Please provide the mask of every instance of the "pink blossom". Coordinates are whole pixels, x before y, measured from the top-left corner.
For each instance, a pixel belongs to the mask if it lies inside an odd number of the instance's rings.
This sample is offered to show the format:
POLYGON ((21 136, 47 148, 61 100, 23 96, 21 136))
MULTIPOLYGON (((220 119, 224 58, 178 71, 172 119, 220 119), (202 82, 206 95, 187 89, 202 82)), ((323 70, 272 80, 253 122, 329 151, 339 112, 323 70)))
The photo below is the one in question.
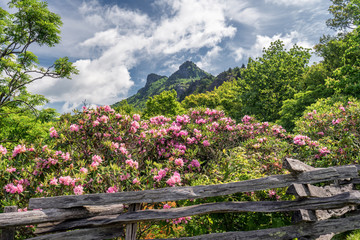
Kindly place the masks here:
POLYGON ((106 123, 108 122, 109 119, 110 118, 105 115, 104 115, 100 117, 100 121, 106 123))
POLYGON ((102 161, 102 158, 100 156, 96 155, 95 154, 92 158, 93 161, 99 163, 99 165, 102 161))
POLYGON ((84 191, 83 192, 83 187, 80 185, 79 185, 75 187, 74 190, 74 194, 77 195, 82 195, 84 191))
POLYGON ((7 149, 1 145, 0 146, 0 154, 6 155, 5 154, 7 153, 7 149))
POLYGON ((132 183, 135 184, 140 184, 140 181, 136 178, 134 179, 133 179, 132 183))
POLYGON ((345 108, 342 106, 340 106, 339 109, 343 111, 344 112, 345 112, 345 108))
POLYGON ((306 136, 300 135, 296 135, 298 136, 295 136, 293 140, 294 144, 299 145, 301 146, 307 144, 305 143, 310 142, 310 138, 306 136))
POLYGON ((210 146, 210 144, 206 139, 205 141, 204 139, 203 144, 205 147, 210 146))
POLYGON ((269 190, 269 197, 275 196, 276 195, 276 191, 274 190, 269 190))
POLYGON ((330 150, 327 149, 327 147, 324 147, 320 149, 319 150, 321 156, 325 156, 330 153, 330 150))
POLYGON ((135 114, 134 113, 133 118, 135 121, 139 121, 140 119, 140 115, 139 114, 135 114))
POLYGON ((138 167, 138 162, 136 161, 134 161, 131 159, 127 160, 124 162, 129 166, 135 169, 139 168, 138 167))
POLYGON ((70 176, 65 176, 67 177, 60 177, 59 179, 59 183, 65 185, 69 185, 71 184, 73 180, 70 176))
POLYGON ((339 124, 341 121, 341 119, 335 119, 337 120, 332 120, 332 124, 335 125, 339 124))
POLYGON ((156 176, 154 176, 154 181, 155 179, 158 183, 163 177, 165 177, 167 173, 167 169, 161 169, 158 171, 158 175, 156 176))
POLYGON ((166 204, 163 206, 163 209, 170 209, 172 207, 170 205, 166 204))
POLYGON ((99 121, 95 120, 94 122, 93 120, 92 126, 95 127, 99 125, 101 123, 99 121))
POLYGON ((54 138, 58 138, 59 136, 57 132, 54 127, 52 127, 49 129, 50 133, 50 137, 54 138))
POLYGON ((88 169, 83 167, 80 169, 80 171, 81 173, 86 174, 88 173, 88 169))
POLYGON ((183 167, 184 163, 183 159, 182 158, 179 158, 175 159, 174 163, 175 161, 175 165, 182 167, 183 167))
POLYGON ((114 112, 116 111, 109 106, 107 105, 105 106, 104 107, 104 111, 107 112, 114 112))
POLYGON ((70 125, 70 131, 73 132, 78 132, 79 130, 79 126, 75 124, 71 124, 73 125, 70 125))
POLYGON ((175 184, 179 183, 180 185, 181 181, 181 178, 179 173, 178 172, 174 172, 173 176, 165 182, 170 186, 175 186, 175 184))
POLYGON ((114 187, 109 187, 107 191, 107 193, 113 193, 118 192, 118 190, 116 186, 112 186, 114 187))
POLYGON ((7 168, 6 171, 10 173, 12 173, 16 171, 16 168, 12 167, 11 168, 7 168))
POLYGON ((50 180, 50 185, 58 185, 58 180, 55 176, 54 178, 50 180))
POLYGON ((26 152, 27 149, 26 149, 25 145, 17 145, 14 149, 12 155, 14 157, 16 157, 18 154, 26 152))
POLYGON ((325 135, 324 134, 324 132, 318 132, 317 134, 321 136, 325 135))
POLYGON ((130 178, 130 174, 128 173, 125 175, 120 175, 120 180, 122 181, 126 180, 130 178))
POLYGON ((195 160, 192 160, 190 164, 191 164, 191 167, 199 168, 200 166, 200 164, 198 160, 194 159, 195 160))
POLYGON ((98 168, 96 167, 99 166, 99 162, 93 161, 90 166, 94 168, 98 168))
POLYGON ((20 194, 21 193, 24 191, 23 186, 21 184, 17 184, 16 187, 14 184, 10 183, 11 184, 8 184, 3 188, 7 191, 5 192, 9 192, 13 194, 18 193, 20 194))
POLYGON ((252 121, 252 117, 251 117, 247 115, 246 115, 242 118, 242 122, 246 124, 250 122, 251 119, 252 121))

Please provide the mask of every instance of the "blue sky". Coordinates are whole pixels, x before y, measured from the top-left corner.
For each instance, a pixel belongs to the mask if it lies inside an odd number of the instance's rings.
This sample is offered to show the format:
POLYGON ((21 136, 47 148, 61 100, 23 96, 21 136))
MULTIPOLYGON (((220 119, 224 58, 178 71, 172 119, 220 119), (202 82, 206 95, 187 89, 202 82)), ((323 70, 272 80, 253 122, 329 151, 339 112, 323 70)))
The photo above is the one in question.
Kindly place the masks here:
MULTIPOLYGON (((178 69, 179 65, 189 59, 209 73, 216 75, 230 67, 235 67, 247 62, 249 57, 255 58, 261 55, 262 49, 277 39, 283 40, 287 49, 291 48, 294 44, 310 48, 314 46, 322 35, 331 33, 324 23, 330 16, 327 10, 331 4, 330 0, 61 0, 48 0, 49 8, 61 16, 64 24, 62 28, 62 43, 52 48, 34 46, 31 50, 39 56, 41 63, 45 66, 50 65, 56 58, 67 56, 73 61, 81 72, 71 80, 61 79, 46 79, 36 82, 29 87, 30 91, 45 95, 52 102, 47 106, 54 107, 60 112, 68 112, 82 104, 85 99, 87 103, 100 105, 111 104, 132 95, 145 85, 146 77, 150 72, 168 76, 178 69)), ((1 0, 0 7, 6 8, 6 4, 1 0)), ((319 60, 313 57, 313 61, 319 60)))

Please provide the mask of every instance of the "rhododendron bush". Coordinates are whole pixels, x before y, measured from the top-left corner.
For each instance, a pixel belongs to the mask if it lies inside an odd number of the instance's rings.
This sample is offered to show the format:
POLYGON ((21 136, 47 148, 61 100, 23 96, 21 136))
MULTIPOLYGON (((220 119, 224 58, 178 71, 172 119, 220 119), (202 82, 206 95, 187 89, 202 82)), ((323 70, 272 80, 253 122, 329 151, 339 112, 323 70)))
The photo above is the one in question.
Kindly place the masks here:
POLYGON ((154 117, 147 120, 141 120, 139 115, 127 116, 116 113, 108 106, 92 109, 84 108, 82 112, 71 117, 72 121, 65 120, 56 126, 50 128, 49 135, 53 140, 52 146, 37 146, 26 144, 19 145, 12 151, 0 147, 6 183, 4 183, 5 195, 8 201, 14 200, 19 201, 21 206, 25 206, 30 197, 107 192, 113 192, 190 185, 196 177, 207 173, 211 162, 216 162, 223 150, 239 145, 241 141, 262 133, 269 131, 269 125, 265 123, 252 123, 250 117, 245 117, 243 123, 237 124, 232 119, 225 117, 223 112, 215 110, 204 109, 191 111, 188 115, 177 116, 171 119, 161 116, 154 117))
MULTIPOLYGON (((191 110, 186 114, 170 118, 159 116, 144 120, 137 114, 131 116, 118 114, 108 106, 91 109, 84 108, 83 111, 62 120, 49 129, 49 138, 48 145, 22 143, 10 150, 0 145, 1 173, 2 205, 16 205, 22 208, 26 207, 30 198, 63 195, 78 195, 90 193, 107 193, 189 185, 224 183, 262 177, 267 175, 287 173, 282 167, 282 162, 285 157, 293 157, 318 166, 341 163, 357 163, 358 157, 352 153, 358 140, 359 109, 354 102, 346 106, 335 106, 336 110, 328 114, 315 109, 308 113, 298 123, 296 134, 289 134, 282 126, 257 121, 249 116, 244 116, 240 124, 224 115, 222 111, 206 109, 191 110)), ((270 189, 266 191, 240 194, 235 197, 219 197, 216 201, 237 200, 273 200, 286 199, 285 189, 270 189)), ((199 228, 198 224, 192 224, 192 220, 204 222, 207 217, 194 217, 185 228, 189 234, 201 234, 224 225, 224 216, 211 218, 210 227, 199 228)), ((269 222, 272 215, 257 214, 245 215, 232 221, 245 229, 252 229, 244 226, 245 222, 258 221, 269 222)), ((203 203, 203 199, 191 201, 180 201, 179 206, 203 203)), ((167 221, 173 224, 188 223, 188 218, 167 221)), ((164 208, 160 204, 154 207, 164 208)))

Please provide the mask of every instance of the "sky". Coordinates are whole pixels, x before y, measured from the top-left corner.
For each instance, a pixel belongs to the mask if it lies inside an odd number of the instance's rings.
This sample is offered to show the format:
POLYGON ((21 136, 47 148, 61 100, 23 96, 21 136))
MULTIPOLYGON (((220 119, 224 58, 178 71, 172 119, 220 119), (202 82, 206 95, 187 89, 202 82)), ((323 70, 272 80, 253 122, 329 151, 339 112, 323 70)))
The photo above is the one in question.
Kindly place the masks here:
MULTIPOLYGON (((30 49, 39 57, 42 66, 50 66, 57 58, 68 56, 80 72, 71 79, 45 79, 35 82, 28 87, 30 92, 44 95, 51 101, 45 107, 52 107, 63 113, 83 105, 83 103, 99 105, 110 105, 134 94, 145 85, 147 75, 151 73, 168 76, 177 70, 182 63, 188 60, 192 61, 207 72, 216 75, 230 68, 247 64, 249 57, 254 58, 261 56, 263 48, 269 46, 271 42, 281 39, 288 50, 295 44, 311 49, 323 34, 333 34, 324 22, 331 17, 328 12, 328 8, 331 4, 331 0, 60 0, 48 0, 49 9, 61 16, 63 23, 61 30, 62 42, 53 48, 34 46, 30 49)), ((0 1, 0 7, 7 9, 5 1, 0 1)), ((315 56, 311 61, 320 61, 315 56)))

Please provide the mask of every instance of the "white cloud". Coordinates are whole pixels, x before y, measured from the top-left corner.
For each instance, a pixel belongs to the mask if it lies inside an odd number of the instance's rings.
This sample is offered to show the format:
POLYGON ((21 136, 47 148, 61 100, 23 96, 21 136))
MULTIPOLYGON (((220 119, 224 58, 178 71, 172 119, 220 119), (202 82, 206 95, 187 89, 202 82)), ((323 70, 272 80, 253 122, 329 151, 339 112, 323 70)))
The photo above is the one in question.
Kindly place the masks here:
POLYGON ((257 28, 259 28, 261 20, 265 19, 265 13, 260 12, 258 8, 249 6, 249 3, 245 1, 240 2, 236 0, 228 0, 226 3, 225 9, 226 15, 229 19, 237 22, 243 24, 251 26, 257 28))
POLYGON ((255 42, 250 48, 246 49, 241 47, 235 50, 235 59, 238 63, 240 60, 244 60, 250 57, 254 59, 255 58, 261 56, 264 48, 268 48, 270 46, 271 42, 273 42, 277 40, 281 40, 283 42, 285 49, 289 49, 293 47, 294 44, 298 44, 296 45, 306 48, 312 48, 312 44, 307 41, 306 42, 306 37, 302 35, 295 31, 294 31, 289 34, 285 34, 287 35, 283 36, 280 34, 275 35, 271 37, 267 36, 259 35, 256 36, 256 40, 255 42))
POLYGON ((269 3, 273 4, 289 6, 309 6, 309 7, 315 4, 317 4, 321 2, 323 0, 265 0, 265 3, 269 3))
POLYGON ((207 55, 202 56, 200 61, 196 63, 197 66, 202 69, 207 69, 205 70, 210 71, 217 70, 217 69, 213 64, 213 60, 215 60, 218 56, 219 58, 220 52, 224 49, 220 48, 222 47, 216 46, 214 47, 205 54, 207 55))
POLYGON ((163 56, 171 57, 182 52, 195 52, 199 49, 205 47, 210 49, 203 59, 208 61, 221 50, 217 45, 224 39, 232 37, 237 29, 227 25, 224 10, 224 6, 219 0, 159 0, 162 4, 166 4, 173 14, 156 20, 151 20, 149 16, 137 11, 121 8, 116 5, 112 6, 102 6, 96 0, 83 3, 79 9, 80 14, 83 18, 82 22, 94 30, 92 37, 85 39, 73 48, 88 52, 91 57, 76 61, 75 64, 80 71, 79 75, 73 77, 73 80, 51 80, 45 84, 45 79, 32 85, 31 90, 46 96, 53 102, 60 102, 66 100, 63 111, 77 106, 86 99, 90 104, 112 104, 127 96, 127 92, 134 84, 128 72, 141 61, 163 56))

